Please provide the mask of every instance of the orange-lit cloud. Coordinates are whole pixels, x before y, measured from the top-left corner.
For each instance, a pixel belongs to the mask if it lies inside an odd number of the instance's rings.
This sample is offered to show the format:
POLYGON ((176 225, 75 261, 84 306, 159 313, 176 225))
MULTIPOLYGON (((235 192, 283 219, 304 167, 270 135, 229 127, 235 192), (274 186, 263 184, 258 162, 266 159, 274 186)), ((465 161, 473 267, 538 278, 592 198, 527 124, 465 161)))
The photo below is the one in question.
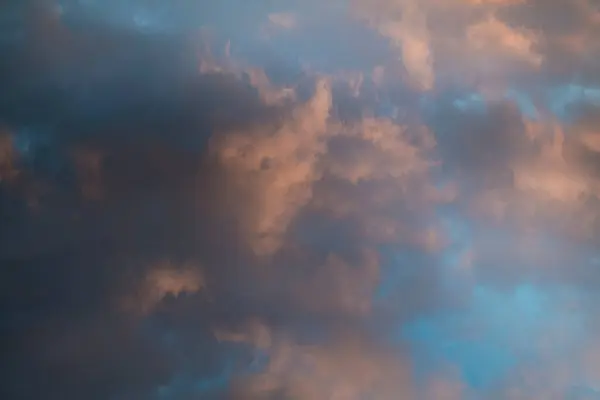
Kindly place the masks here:
POLYGON ((186 265, 180 266, 176 266, 168 262, 163 262, 152 267, 142 281, 139 288, 132 293, 128 293, 125 302, 125 308, 135 312, 139 310, 142 314, 150 313, 165 297, 170 296, 176 297, 182 294, 187 294, 191 295, 207 289, 205 279, 200 269, 196 267, 186 265))
POLYGON ((319 81, 313 97, 305 103, 293 108, 286 119, 272 123, 268 126, 258 126, 250 132, 243 132, 226 135, 216 141, 213 150, 234 184, 241 189, 238 195, 243 196, 255 207, 244 216, 243 229, 247 231, 249 241, 256 254, 271 254, 281 246, 281 237, 296 214, 312 197, 312 183, 320 177, 317 167, 319 156, 325 152, 329 113, 331 105, 331 94, 327 81, 319 81))
POLYGON ((413 398, 414 394, 411 379, 411 370, 402 360, 364 340, 351 334, 342 337, 327 345, 317 344, 301 344, 275 333, 274 340, 264 350, 269 354, 269 361, 263 372, 252 374, 238 382, 238 390, 242 396, 250 396, 254 398, 267 398, 274 395, 280 395, 303 399, 316 398, 357 400, 369 396, 376 396, 382 399, 413 398))
POLYGON ((421 89, 428 90, 432 88, 435 82, 435 75, 433 69, 433 56, 430 46, 429 30, 427 24, 426 15, 417 2, 411 1, 402 1, 397 3, 381 1, 373 3, 356 1, 356 13, 359 18, 365 18, 368 24, 390 40, 392 46, 397 48, 403 64, 412 82, 421 89))
POLYGON ((485 54, 489 57, 512 58, 525 62, 535 67, 539 67, 542 61, 542 56, 536 53, 534 47, 536 40, 532 33, 519 31, 511 28, 494 17, 482 21, 468 27, 466 34, 468 43, 476 54, 485 54))
POLYGON ((6 381, 13 398, 147 398, 270 399, 288 396, 304 400, 515 398, 563 398, 575 381, 597 381, 597 273, 600 226, 600 134, 598 130, 597 12, 590 1, 549 2, 513 0, 353 0, 348 9, 311 1, 254 9, 233 1, 206 11, 212 17, 196 25, 190 2, 173 2, 166 9, 113 2, 53 20, 45 29, 70 46, 42 45, 44 35, 32 28, 18 41, 0 45, 9 55, 11 79, 0 78, 8 94, 0 94, 0 119, 35 143, 21 161, 9 134, 0 135, 0 254, 2 293, 8 300, 2 329, 9 336, 6 381), (577 316, 574 331, 555 329, 564 321, 547 310, 552 294, 531 300, 520 284, 541 291, 563 285, 586 301, 560 304, 577 316), (3 190, 18 172, 45 184, 38 211, 32 213, 19 191, 3 190), (499 352, 510 354, 510 368, 494 377, 489 387, 468 381, 492 363, 499 352), (550 330, 534 337, 517 314, 532 322, 550 318, 550 330), (140 14, 166 30, 167 34, 139 30, 140 14), (514 336, 531 347, 506 345, 514 336), (477 295, 484 287, 495 293, 492 299, 477 295), (489 337, 481 333, 485 324, 495 327, 489 337), (433 334, 429 321, 443 321, 433 334))

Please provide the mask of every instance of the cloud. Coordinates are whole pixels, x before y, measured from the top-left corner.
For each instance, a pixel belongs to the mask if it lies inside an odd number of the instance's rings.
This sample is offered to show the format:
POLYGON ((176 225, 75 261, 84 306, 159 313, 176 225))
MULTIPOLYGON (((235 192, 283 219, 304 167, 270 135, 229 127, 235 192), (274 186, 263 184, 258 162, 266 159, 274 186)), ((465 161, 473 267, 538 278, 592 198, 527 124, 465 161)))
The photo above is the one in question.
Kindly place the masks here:
POLYGON ((499 54, 505 57, 513 57, 519 60, 538 68, 542 61, 541 56, 534 51, 533 47, 535 43, 535 39, 531 33, 525 32, 520 32, 509 27, 495 18, 491 17, 486 20, 479 22, 469 27, 467 31, 467 38, 468 42, 475 52, 479 52, 489 51, 492 56, 499 54))
POLYGON ((227 135, 214 143, 214 151, 236 187, 249 186, 237 195, 243 195, 248 200, 254 202, 256 208, 249 211, 245 222, 249 241, 257 254, 268 254, 277 250, 280 246, 281 237, 296 214, 310 199, 312 192, 312 183, 319 178, 317 164, 319 155, 325 152, 325 139, 328 134, 327 124, 331 102, 331 94, 326 81, 321 81, 316 84, 315 95, 305 103, 290 111, 289 120, 268 127, 258 126, 254 134, 247 132, 227 135))
POLYGON ((16 175, 18 173, 15 166, 16 158, 14 147, 11 136, 6 133, 2 133, 0 137, 0 182, 5 181, 9 181, 13 179, 16 175))
POLYGON ((138 309, 143 313, 148 313, 167 296, 174 296, 175 298, 182 294, 193 294, 197 292, 206 290, 206 283, 199 269, 188 266, 184 266, 178 268, 167 263, 160 263, 149 271, 139 290, 138 298, 132 299, 128 299, 127 305, 133 310, 138 309))
POLYGON ((337 339, 335 343, 323 344, 300 344, 284 336, 276 335, 275 340, 263 349, 267 356, 267 364, 262 372, 250 375, 239 382, 236 391, 245 397, 262 398, 272 398, 269 396, 285 396, 303 398, 358 399, 368 396, 377 396, 382 399, 395 398, 401 396, 412 398, 411 372, 409 367, 381 349, 373 348, 371 343, 351 336, 337 339))
MULTIPOLYGON (((42 334, 38 338, 21 319, 21 308, 6 316, 11 330, 10 340, 20 348, 36 343, 35 351, 25 356, 13 374, 20 378, 25 370, 40 389, 59 399, 71 388, 77 396, 95 388, 97 396, 124 395, 158 397, 164 392, 179 396, 206 393, 226 393, 230 374, 227 359, 240 357, 226 344, 209 351, 214 360, 198 370, 189 364, 206 356, 214 327, 240 324, 251 317, 279 315, 288 328, 303 317, 327 328, 329 316, 359 318, 369 313, 371 295, 377 284, 378 258, 369 250, 353 262, 331 252, 327 257, 301 255, 313 251, 305 246, 296 260, 290 252, 290 226, 312 199, 312 187, 322 176, 322 158, 328 155, 328 141, 339 132, 339 122, 331 124, 332 94, 328 79, 316 79, 305 101, 299 85, 289 97, 271 101, 266 92, 280 90, 262 74, 222 70, 187 77, 191 93, 170 92, 176 109, 164 109, 152 117, 154 124, 149 124, 137 115, 140 109, 167 104, 164 99, 133 97, 112 104, 122 117, 98 122, 94 113, 68 121, 83 110, 78 106, 65 112, 68 123, 46 131, 31 130, 32 141, 43 137, 45 145, 28 154, 41 172, 60 159, 63 176, 32 173, 51 188, 35 215, 25 206, 16 219, 2 224, 3 234, 11 232, 10 242, 3 242, 2 258, 11 265, 28 264, 27 269, 5 271, 4 281, 13 286, 9 294, 17 304, 26 304, 44 280, 27 281, 22 273, 39 265, 49 265, 55 280, 45 288, 48 299, 42 334), (138 378, 124 370, 114 370, 114 382, 108 385, 69 371, 74 364, 80 372, 103 365, 98 374, 104 375, 121 356, 131 355, 131 371, 140 370, 138 378), (78 348, 106 348, 100 332, 110 331, 108 338, 119 343, 115 351, 81 352, 78 348), (305 266, 302 274, 278 266, 280 262, 305 266), (40 382, 51 369, 60 378, 47 386, 40 382), (62 295, 65 282, 72 282, 78 289, 62 295), (197 352, 184 350, 198 339, 202 344, 197 352), (263 280, 261 269, 272 272, 277 279, 263 280), (272 261, 256 260, 256 255, 277 255, 272 261), (309 287, 320 287, 321 297, 310 294, 309 287), (166 365, 155 374, 149 370, 156 363, 166 365), (198 296, 207 282, 209 296, 198 296), (79 386, 75 389, 69 375, 78 377, 79 386), (50 228, 61 221, 60 234, 50 228), (284 291, 277 287, 286 279, 289 283, 284 291), (144 358, 147 345, 156 350, 144 358), (76 246, 77 253, 58 251, 76 246), (198 387, 195 381, 215 382, 198 387), (73 135, 74 126, 86 134, 73 135), (63 201, 71 203, 69 209, 62 208, 63 201), (204 265, 201 271, 188 265, 204 265), (241 108, 231 107, 239 99, 241 108)), ((400 131, 384 124, 386 132, 355 130, 383 153, 411 152, 409 144, 403 144, 400 131)), ((21 393, 17 382, 8 387, 10 397, 21 393)), ((343 376, 333 376, 332 383, 345 384, 343 376)), ((33 389, 24 396, 35 397, 38 393, 33 389)), ((245 368, 243 358, 234 370, 245 368)), ((26 318, 38 318, 37 311, 26 318)))
POLYGON ((433 166, 434 162, 427 159, 427 154, 435 145, 435 141, 424 128, 413 128, 416 132, 406 132, 412 128, 399 126, 386 119, 365 119, 354 127, 348 127, 343 136, 338 139, 336 143, 332 143, 332 152, 330 157, 329 173, 334 176, 357 184, 362 181, 383 180, 389 177, 393 181, 400 183, 410 175, 425 175, 428 169, 433 166), (415 144, 410 141, 410 134, 415 135, 422 143, 415 144))
POLYGON ((588 192, 588 190, 593 190, 593 186, 572 166, 567 164, 562 155, 563 149, 564 133, 554 130, 553 137, 550 142, 542 145, 540 151, 538 158, 534 165, 527 165, 517 169, 514 172, 515 185, 517 190, 530 191, 549 199, 569 203, 575 202, 588 192))
POLYGON ((297 26, 297 22, 295 17, 293 14, 285 13, 271 13, 268 17, 270 23, 277 27, 285 29, 292 29, 297 26))
POLYGON ((253 399, 361 399, 560 398, 590 394, 596 389, 599 175, 597 18, 593 2, 490 1, 354 1, 349 4, 290 0, 251 7, 233 0, 212 8, 202 1, 150 5, 145 1, 122 3, 33 2, 17 5, 0 22, 1 40, 0 123, 8 129, 0 137, 0 288, 2 295, 2 398, 253 399))
POLYGON ((404 1, 396 3, 390 2, 381 2, 373 3, 355 1, 357 17, 366 19, 367 23, 391 41, 393 46, 399 48, 402 62, 409 76, 418 87, 425 90, 432 89, 435 78, 432 65, 433 59, 431 52, 429 38, 429 31, 427 26, 426 15, 416 2, 404 1))

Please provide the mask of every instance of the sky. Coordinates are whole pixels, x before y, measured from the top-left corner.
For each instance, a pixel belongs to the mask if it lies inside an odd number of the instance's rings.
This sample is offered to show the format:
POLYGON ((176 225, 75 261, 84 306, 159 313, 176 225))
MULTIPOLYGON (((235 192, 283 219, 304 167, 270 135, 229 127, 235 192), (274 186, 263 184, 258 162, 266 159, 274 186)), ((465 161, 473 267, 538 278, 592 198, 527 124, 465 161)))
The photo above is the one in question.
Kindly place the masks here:
POLYGON ((7 0, 0 5, 0 349, 0 398, 10 400, 600 400, 600 39, 600 2, 596 0, 221 0, 127 0, 7 0))

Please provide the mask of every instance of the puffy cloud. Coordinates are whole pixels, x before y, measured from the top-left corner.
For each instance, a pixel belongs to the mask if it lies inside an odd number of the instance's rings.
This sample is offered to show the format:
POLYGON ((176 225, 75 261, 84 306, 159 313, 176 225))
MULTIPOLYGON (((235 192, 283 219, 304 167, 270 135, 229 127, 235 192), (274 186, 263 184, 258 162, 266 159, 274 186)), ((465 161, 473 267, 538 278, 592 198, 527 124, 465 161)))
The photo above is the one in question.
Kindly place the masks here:
POLYGON ((265 352, 266 366, 260 373, 250 375, 238 383, 237 391, 244 397, 261 398, 271 398, 270 396, 285 396, 297 398, 360 399, 366 396, 376 396, 383 399, 402 397, 410 398, 414 397, 410 369, 403 361, 382 349, 378 349, 369 341, 350 335, 344 335, 331 343, 298 343, 282 335, 275 335, 273 342, 260 349, 265 352))
POLYGON ((367 118, 356 124, 342 127, 342 132, 330 141, 328 153, 323 162, 324 178, 315 188, 315 195, 310 208, 334 217, 351 220, 358 234, 371 246, 386 243, 412 243, 419 246, 434 247, 429 224, 435 206, 450 201, 453 195, 446 188, 436 188, 432 175, 437 163, 432 157, 435 147, 435 140, 424 126, 402 126, 383 118, 379 119, 367 118))
POLYGON ((542 61, 541 55, 537 54, 534 49, 535 39, 532 33, 528 32, 520 32, 511 28, 494 17, 489 18, 468 27, 466 34, 468 43, 476 53, 483 53, 490 57, 500 56, 509 57, 513 57, 519 60, 538 68, 542 61))
POLYGON ((11 133, 0 137, 0 250, 2 306, 2 398, 48 398, 243 399, 247 398, 358 399, 559 398, 591 394, 597 379, 598 184, 599 146, 598 133, 597 12, 592 1, 550 2, 498 0, 415 1, 289 2, 250 7, 234 0, 209 8, 203 1, 151 5, 143 1, 126 3, 33 2, 14 6, 0 24, 2 55, 0 121, 11 133))
POLYGON ((432 88, 435 82, 435 77, 433 67, 433 54, 431 54, 429 32, 427 24, 426 15, 416 2, 411 1, 391 2, 378 2, 374 3, 358 1, 356 5, 358 18, 364 18, 385 37, 391 41, 392 45, 399 48, 402 62, 410 78, 419 88, 427 90, 432 88))
POLYGON ((329 173, 334 176, 357 184, 362 181, 383 180, 387 178, 400 185, 407 181, 410 175, 425 175, 434 162, 428 159, 427 153, 436 144, 425 128, 413 128, 416 132, 406 132, 412 128, 400 126, 386 119, 365 119, 355 126, 346 127, 342 137, 332 143, 328 169, 329 173), (411 133, 423 143, 411 143, 411 133))
POLYGON ((593 183, 588 181, 584 175, 579 173, 575 167, 567 163, 562 155, 563 149, 564 134, 556 127, 549 142, 542 144, 537 158, 534 163, 517 167, 514 171, 514 180, 516 189, 528 192, 532 192, 534 196, 538 194, 545 198, 562 202, 571 203, 575 202, 590 191, 594 192, 593 183))
POLYGON ((318 157, 326 150, 325 138, 329 135, 327 124, 331 102, 330 90, 326 81, 321 81, 316 84, 315 95, 305 103, 290 111, 289 120, 274 123, 270 126, 257 126, 254 133, 244 132, 229 134, 214 143, 214 150, 219 160, 223 164, 235 186, 241 188, 240 194, 255 205, 244 218, 249 241, 257 254, 271 254, 281 246, 281 237, 296 214, 312 197, 312 183, 320 177, 317 168, 318 157))
POLYGON ((199 269, 189 266, 185 266, 177 268, 168 263, 162 262, 150 270, 147 275, 139 290, 139 294, 135 298, 127 299, 126 306, 133 310, 138 309, 143 313, 148 313, 167 296, 172 296, 176 297, 182 294, 193 294, 206 289, 206 283, 199 269))

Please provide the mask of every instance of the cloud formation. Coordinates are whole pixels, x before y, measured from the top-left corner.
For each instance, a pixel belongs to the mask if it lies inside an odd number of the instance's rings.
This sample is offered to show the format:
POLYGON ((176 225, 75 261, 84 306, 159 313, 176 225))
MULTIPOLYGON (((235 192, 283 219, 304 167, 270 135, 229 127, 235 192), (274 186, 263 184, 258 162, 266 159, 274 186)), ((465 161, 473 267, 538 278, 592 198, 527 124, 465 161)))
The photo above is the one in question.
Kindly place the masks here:
POLYGON ((319 179, 317 168, 318 157, 325 151, 325 140, 328 134, 327 124, 331 105, 331 94, 326 81, 318 81, 316 85, 315 92, 307 102, 293 108, 283 122, 275 122, 272 127, 260 125, 256 127, 256 134, 247 131, 225 135, 221 141, 217 140, 214 145, 217 156, 229 176, 225 178, 236 182, 232 184, 242 191, 236 195, 245 197, 246 201, 254 203, 252 209, 248 211, 247 229, 251 246, 258 254, 268 254, 277 250, 280 246, 281 237, 296 214, 312 197, 312 183, 319 179), (248 190, 241 189, 247 185, 248 190))
POLYGON ((384 0, 329 3, 289 0, 251 6, 235 0, 210 5, 203 1, 145 2, 28 0, 0 7, 0 88, 0 271, 2 359, 1 397, 8 399, 344 399, 577 399, 598 396, 598 303, 600 212, 600 49, 594 39, 600 34, 600 8, 591 0, 569 0, 560 4, 535 0, 384 0))

